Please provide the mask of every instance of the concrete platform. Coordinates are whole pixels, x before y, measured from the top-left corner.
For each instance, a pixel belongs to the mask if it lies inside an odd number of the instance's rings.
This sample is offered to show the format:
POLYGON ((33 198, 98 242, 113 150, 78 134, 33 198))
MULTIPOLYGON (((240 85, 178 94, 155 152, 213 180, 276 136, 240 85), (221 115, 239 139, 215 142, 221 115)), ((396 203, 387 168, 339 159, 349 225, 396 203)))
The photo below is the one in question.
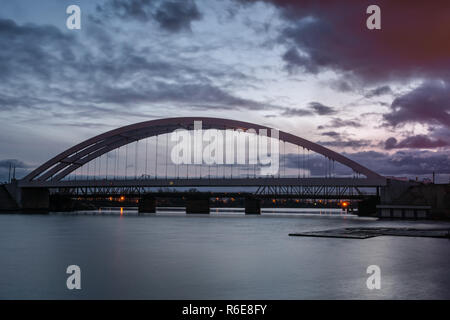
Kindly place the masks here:
POLYGON ((430 216, 430 212, 432 208, 431 206, 404 205, 377 205, 376 208, 378 213, 378 217, 383 218, 406 219, 425 219, 430 216))
POLYGON ((450 239, 450 229, 424 229, 402 228, 345 228, 341 229, 336 229, 310 232, 294 233, 289 234, 289 236, 312 237, 340 238, 353 239, 365 239, 380 236, 396 236, 417 237, 446 238, 450 239))

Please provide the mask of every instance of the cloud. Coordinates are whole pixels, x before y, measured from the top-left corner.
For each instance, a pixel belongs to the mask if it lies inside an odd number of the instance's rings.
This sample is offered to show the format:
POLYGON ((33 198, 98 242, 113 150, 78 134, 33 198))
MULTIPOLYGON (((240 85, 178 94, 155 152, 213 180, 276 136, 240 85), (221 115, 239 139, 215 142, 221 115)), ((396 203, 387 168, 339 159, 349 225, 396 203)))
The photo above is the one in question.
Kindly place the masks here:
POLYGON ((73 35, 63 33, 55 27, 51 26, 40 26, 32 24, 28 24, 21 26, 17 25, 13 20, 7 19, 0 19, 0 44, 2 48, 0 55, 0 79, 3 83, 12 78, 18 81, 25 80, 30 74, 42 81, 47 81, 51 79, 52 73, 50 66, 63 60, 69 62, 74 59, 74 55, 71 50, 74 39, 73 35))
POLYGON ((171 0, 110 0, 103 5, 97 5, 97 12, 102 13, 106 15, 119 17, 124 20, 136 20, 141 22, 156 21, 162 29, 172 32, 177 32, 185 30, 191 30, 191 24, 193 21, 200 20, 202 16, 194 0, 175 1, 171 0))
POLYGON ((283 112, 280 114, 283 116, 289 117, 298 116, 303 117, 301 116, 306 116, 313 115, 313 112, 309 110, 304 109, 286 108, 285 108, 283 112))
POLYGON ((342 79, 334 79, 336 80, 332 80, 328 81, 328 84, 331 88, 340 92, 351 92, 353 89, 353 87, 349 82, 342 79))
POLYGON ((327 132, 323 132, 322 135, 324 136, 335 137, 339 137, 340 135, 340 133, 333 131, 329 131, 327 132))
POLYGON ((344 140, 336 139, 333 141, 322 141, 316 142, 319 144, 325 146, 337 148, 346 148, 359 149, 365 147, 367 147, 371 145, 371 141, 370 140, 360 139, 348 139, 344 140))
POLYGON ((309 107, 315 111, 318 115, 328 115, 335 114, 336 112, 332 107, 326 106, 318 102, 311 102, 309 105, 309 107))
POLYGON ((426 81, 418 87, 403 95, 394 99, 390 107, 391 111, 383 115, 384 120, 390 125, 395 126, 407 123, 420 123, 434 125, 443 125, 450 128, 450 84, 445 81, 426 81))
POLYGON ((391 94, 393 93, 391 88, 387 85, 384 85, 371 90, 365 94, 366 99, 367 98, 370 98, 379 96, 384 95, 391 94))
MULTIPOLYGON (((292 72, 298 69, 314 74, 322 71, 333 70, 343 75, 353 76, 366 83, 378 83, 390 80, 407 79, 420 77, 437 78, 448 77, 450 49, 450 32, 448 11, 443 9, 446 5, 446 1, 414 1, 407 4, 396 1, 381 0, 376 3, 381 9, 381 30, 368 30, 365 25, 367 17, 366 10, 370 2, 357 0, 351 0, 344 3, 325 0, 313 1, 281 0, 261 0, 278 8, 286 23, 279 36, 279 41, 287 47, 282 57, 286 64, 286 68, 292 72)), ((254 3, 254 0, 240 0, 245 3, 254 3)))
POLYGON ((285 110, 280 114, 283 116, 289 117, 296 116, 307 116, 316 114, 319 115, 326 115, 335 114, 336 112, 333 107, 326 106, 318 102, 310 102, 308 105, 308 109, 285 108, 281 108, 285 110))
POLYGON ((442 139, 434 140, 430 139, 428 136, 422 135, 414 135, 416 136, 411 136, 404 139, 398 142, 393 136, 385 141, 385 149, 400 149, 404 148, 419 149, 428 149, 433 148, 446 147, 450 145, 449 141, 440 140, 442 139))
POLYGON ((291 73, 295 73, 300 66, 308 72, 315 74, 319 72, 318 66, 310 61, 309 56, 305 55, 301 55, 295 47, 291 47, 283 54, 282 58, 286 64, 286 69, 291 73))
POLYGON ((185 0, 183 1, 178 1, 172 2, 164 1, 160 8, 156 11, 155 18, 158 22, 162 28, 172 31, 179 31, 185 29, 190 29, 190 25, 192 21, 199 20, 201 17, 201 15, 197 8, 194 1, 185 0))
POLYGON ((402 175, 419 175, 430 174, 433 172, 444 174, 450 174, 450 163, 448 160, 448 153, 444 152, 418 151, 399 151, 393 154, 371 151, 343 154, 355 161, 364 165, 374 171, 383 175, 393 175, 397 176, 402 175))
POLYGON ((334 128, 351 127, 358 128, 362 126, 361 122, 353 119, 349 120, 345 120, 338 117, 334 117, 328 124, 324 125, 320 125, 316 128, 320 130, 328 128, 334 128))
POLYGON ((0 183, 5 182, 9 179, 7 178, 12 178, 15 170, 15 173, 16 177, 21 177, 23 176, 31 170, 32 166, 29 165, 24 162, 17 159, 2 159, 4 160, 0 160, 0 183), (11 172, 10 170, 11 167, 11 172))
POLYGON ((9 169, 10 166, 13 167, 24 169, 27 169, 31 167, 27 164, 17 159, 2 159, 4 160, 0 160, 0 168, 5 168, 9 169))
MULTIPOLYGON (((435 172, 438 174, 450 174, 450 164, 447 153, 443 152, 417 151, 399 151, 393 154, 371 151, 366 151, 350 153, 343 153, 343 155, 372 170, 382 175, 389 176, 405 176, 412 177, 424 175, 429 175, 435 172)), ((287 154, 284 159, 279 160, 288 168, 295 169, 305 167, 311 170, 311 175, 323 175, 327 165, 323 157, 314 153, 304 158, 302 154, 287 154)), ((333 171, 337 176, 352 176, 352 169, 340 164, 335 163, 333 171)))
POLYGON ((58 119, 67 121, 76 118, 78 123, 92 123, 92 119, 100 119, 113 114, 123 116, 144 117, 157 114, 157 109, 164 105, 168 107, 201 110, 213 109, 234 110, 252 110, 281 109, 276 105, 239 97, 230 92, 228 83, 242 87, 251 80, 241 72, 228 68, 224 69, 213 64, 199 64, 197 60, 177 59, 178 51, 167 47, 161 55, 155 46, 130 46, 127 41, 123 41, 94 24, 84 39, 62 31, 52 26, 40 26, 32 24, 19 25, 11 20, 0 19, 0 80, 2 84, 0 92, 0 112, 8 112, 12 116, 25 121, 32 119, 46 122, 58 119), (108 48, 107 54, 99 53, 103 48, 108 48))

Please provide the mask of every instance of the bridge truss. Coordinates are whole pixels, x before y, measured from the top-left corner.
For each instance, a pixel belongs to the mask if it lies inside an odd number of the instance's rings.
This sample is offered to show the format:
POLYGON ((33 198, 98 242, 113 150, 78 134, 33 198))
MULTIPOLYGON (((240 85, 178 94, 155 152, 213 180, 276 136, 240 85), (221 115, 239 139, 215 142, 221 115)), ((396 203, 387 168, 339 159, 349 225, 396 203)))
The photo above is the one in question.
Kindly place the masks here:
POLYGON ((377 187, 386 185, 386 179, 378 174, 348 158, 325 147, 286 132, 279 131, 280 149, 280 167, 276 176, 258 176, 259 167, 250 163, 250 155, 246 155, 249 164, 231 166, 215 164, 176 165, 170 162, 169 134, 177 129, 194 130, 194 121, 202 121, 203 129, 236 130, 249 134, 251 130, 265 130, 270 133, 272 128, 242 121, 213 118, 191 118, 173 118, 147 121, 123 127, 98 135, 70 148, 56 156, 34 170, 18 182, 20 188, 46 188, 58 192, 75 195, 102 194, 137 194, 155 192, 155 188, 186 188, 178 192, 185 192, 187 188, 218 187, 252 188, 254 194, 260 197, 272 196, 306 198, 356 198, 376 194, 377 187), (335 163, 348 168, 353 177, 341 177, 335 171, 335 163))

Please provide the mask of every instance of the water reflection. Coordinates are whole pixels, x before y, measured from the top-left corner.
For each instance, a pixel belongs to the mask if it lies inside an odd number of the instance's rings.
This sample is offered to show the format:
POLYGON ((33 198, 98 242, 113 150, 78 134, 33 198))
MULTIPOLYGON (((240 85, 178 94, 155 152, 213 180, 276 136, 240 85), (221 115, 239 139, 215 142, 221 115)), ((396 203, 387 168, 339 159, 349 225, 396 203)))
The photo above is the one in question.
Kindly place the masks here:
POLYGON ((142 217, 138 216, 136 208, 123 207, 73 213, 57 213, 49 215, 0 215, 0 268, 2 272, 0 279, 0 298, 115 299, 127 298, 146 299, 332 299, 339 298, 349 299, 398 298, 450 299, 450 278, 447 273, 450 266, 450 241, 441 239, 383 237, 361 240, 289 237, 288 233, 346 227, 379 226, 450 227, 449 223, 426 221, 381 221, 360 218, 338 212, 292 212, 284 209, 277 212, 263 212, 262 216, 245 216, 243 212, 215 209, 211 215, 186 215, 182 209, 160 208, 157 213, 142 217), (82 290, 78 292, 68 291, 65 286, 66 277, 65 268, 71 264, 80 265, 82 272, 82 290), (382 289, 371 291, 366 288, 366 269, 369 264, 380 265, 382 273, 382 289))

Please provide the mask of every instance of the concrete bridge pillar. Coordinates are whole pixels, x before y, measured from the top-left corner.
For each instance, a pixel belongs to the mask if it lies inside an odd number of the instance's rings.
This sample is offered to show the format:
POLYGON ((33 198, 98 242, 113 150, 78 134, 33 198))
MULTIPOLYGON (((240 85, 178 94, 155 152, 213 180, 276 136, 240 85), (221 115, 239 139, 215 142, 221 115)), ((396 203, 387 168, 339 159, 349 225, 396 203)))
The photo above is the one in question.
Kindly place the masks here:
POLYGON ((0 212, 5 211, 14 211, 19 209, 19 207, 16 201, 15 200, 4 185, 0 185, 0 212))
POLYGON ((51 211, 64 212, 71 211, 75 210, 75 204, 71 196, 66 195, 54 194, 50 196, 49 210, 51 211))
POLYGON ((145 196, 139 199, 138 213, 140 214, 143 213, 156 213, 156 199, 153 197, 147 196, 145 196))
POLYGON ((371 216, 375 217, 377 215, 377 211, 376 207, 380 202, 379 197, 377 196, 373 196, 362 200, 358 202, 357 206, 358 210, 358 216, 371 216))
POLYGON ((50 199, 49 190, 45 188, 22 188, 21 191, 20 205, 21 209, 28 211, 48 211, 50 206, 50 199))
POLYGON ((257 215, 261 214, 261 203, 260 199, 258 199, 254 198, 249 197, 245 198, 245 214, 257 214, 257 215))
POLYGON ((186 213, 189 214, 209 214, 210 212, 210 203, 209 198, 193 197, 186 199, 186 213))

